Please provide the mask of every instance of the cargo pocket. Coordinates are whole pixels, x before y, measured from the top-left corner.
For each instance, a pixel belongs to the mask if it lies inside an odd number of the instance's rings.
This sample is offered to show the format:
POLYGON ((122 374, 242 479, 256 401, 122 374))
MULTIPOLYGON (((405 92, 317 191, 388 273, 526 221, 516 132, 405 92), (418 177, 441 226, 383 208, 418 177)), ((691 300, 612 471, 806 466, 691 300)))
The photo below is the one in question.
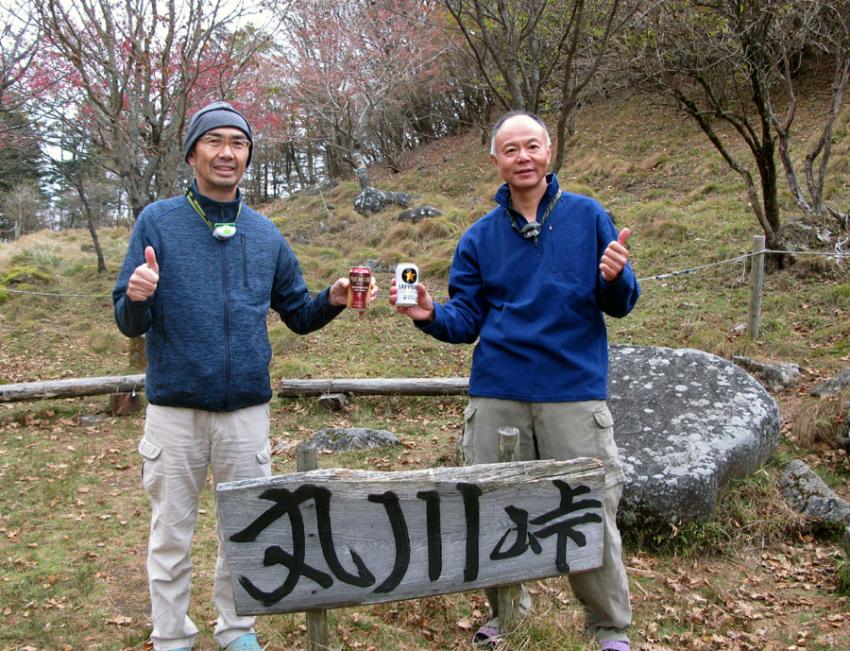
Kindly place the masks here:
POLYGON ((598 434, 598 445, 600 452, 600 457, 604 463, 606 475, 606 488, 624 483, 624 474, 619 460, 617 447, 614 441, 613 430, 614 420, 607 405, 603 404, 595 409, 593 413, 595 423, 599 429, 598 434))
POLYGON ((271 476, 271 460, 272 454, 270 442, 267 440, 262 448, 256 452, 256 458, 260 468, 261 476, 266 477, 271 476))
POLYGON ((164 492, 164 476, 161 467, 162 464, 161 459, 162 448, 144 438, 139 442, 138 451, 142 457, 141 478, 143 487, 152 499, 161 499, 164 492))
POLYGON ((474 464, 474 418, 476 411, 476 406, 471 402, 465 407, 464 414, 464 427, 459 447, 459 453, 464 465, 470 465, 474 464))
POLYGON ((593 415, 598 427, 605 429, 611 428, 613 431, 613 418, 608 407, 603 405, 594 410, 593 415))

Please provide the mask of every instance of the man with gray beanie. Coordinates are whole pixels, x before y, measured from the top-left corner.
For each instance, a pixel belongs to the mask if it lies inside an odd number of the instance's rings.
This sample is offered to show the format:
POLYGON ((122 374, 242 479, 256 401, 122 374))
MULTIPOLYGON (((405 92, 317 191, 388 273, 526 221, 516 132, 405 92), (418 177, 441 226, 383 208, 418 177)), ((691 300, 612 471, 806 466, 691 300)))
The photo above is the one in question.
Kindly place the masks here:
MULTIPOLYGON (((238 185, 251 159, 254 135, 246 118, 230 104, 218 101, 201 108, 188 123, 183 144, 183 154, 195 177, 184 194, 151 203, 138 217, 113 294, 116 324, 127 337, 146 336, 147 365, 145 390, 148 403, 143 437, 140 443, 143 485, 151 500, 151 520, 147 566, 152 610, 152 641, 154 650, 191 649, 199 630, 188 616, 192 570, 190 551, 200 495, 210 467, 214 483, 270 476, 269 405, 272 393, 268 369, 272 354, 265 323, 271 307, 291 330, 302 335, 323 327, 345 308, 349 281, 342 277, 311 299, 294 253, 275 225, 244 203, 238 185)), ((214 599, 218 614, 214 635, 219 646, 230 651, 259 651, 253 618, 236 615, 228 565, 221 553, 221 531, 218 525, 219 551, 215 570, 214 599)), ((373 284, 371 298, 379 291, 373 284)))

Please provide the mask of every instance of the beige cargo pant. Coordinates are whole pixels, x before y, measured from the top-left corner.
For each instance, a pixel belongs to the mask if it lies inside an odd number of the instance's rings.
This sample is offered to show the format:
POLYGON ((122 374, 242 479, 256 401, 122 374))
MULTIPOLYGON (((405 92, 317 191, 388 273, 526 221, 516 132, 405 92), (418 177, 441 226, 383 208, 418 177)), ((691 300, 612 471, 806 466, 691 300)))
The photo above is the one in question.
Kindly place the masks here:
MULTIPOLYGON (((476 397, 472 397, 465 411, 465 424, 461 446, 466 465, 497 462, 499 458, 498 428, 506 426, 518 427, 520 435, 518 460, 552 459, 565 460, 580 457, 594 457, 604 462, 606 473, 603 563, 600 569, 568 575, 574 595, 584 605, 586 616, 585 625, 587 634, 599 640, 627 640, 626 632, 632 621, 628 582, 622 557, 622 542, 616 523, 616 515, 624 480, 613 435, 613 419, 605 401, 592 401, 553 403, 533 403, 476 397)), ((498 615, 497 589, 486 590, 494 618, 498 615)), ((527 611, 531 606, 524 589, 519 611, 527 611)))
MULTIPOLYGON (((156 651, 192 646, 199 630, 188 616, 193 568, 190 553, 200 494, 206 483, 207 471, 211 467, 214 483, 270 476, 269 405, 263 404, 231 412, 210 412, 201 410, 151 405, 147 406, 144 436, 138 447, 143 459, 142 480, 151 502, 151 521, 147 567, 151 601, 152 632, 151 639, 156 651)), ((221 552, 222 545, 220 525, 216 525, 219 547, 214 578, 214 602, 219 614, 214 634, 219 646, 224 647, 239 636, 252 631, 255 618, 236 616, 228 565, 221 552)))

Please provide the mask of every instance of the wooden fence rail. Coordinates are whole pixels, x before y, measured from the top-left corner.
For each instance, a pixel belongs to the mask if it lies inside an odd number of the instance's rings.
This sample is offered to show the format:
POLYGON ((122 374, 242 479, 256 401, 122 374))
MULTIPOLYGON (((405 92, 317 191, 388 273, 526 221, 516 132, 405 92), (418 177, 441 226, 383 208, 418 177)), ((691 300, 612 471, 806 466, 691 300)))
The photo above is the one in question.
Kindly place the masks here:
POLYGON ((56 398, 66 398, 121 393, 142 392, 145 382, 144 374, 137 375, 93 377, 43 381, 24 383, 0 385, 0 403, 7 402, 27 401, 56 398))
POLYGON ((278 384, 278 396, 289 396, 320 395, 330 393, 346 393, 368 395, 393 395, 424 396, 466 394, 468 389, 468 377, 448 377, 446 378, 382 378, 348 379, 283 379, 278 384))
MULTIPOLYGON (((405 395, 412 396, 459 395, 468 393, 468 377, 449 377, 445 378, 380 378, 350 379, 282 379, 277 386, 279 396, 298 396, 321 395, 328 393, 346 393, 366 395, 405 395)), ((145 383, 144 373, 139 375, 94 377, 0 385, 0 403, 55 398, 64 398, 133 392, 142 393, 145 383)))

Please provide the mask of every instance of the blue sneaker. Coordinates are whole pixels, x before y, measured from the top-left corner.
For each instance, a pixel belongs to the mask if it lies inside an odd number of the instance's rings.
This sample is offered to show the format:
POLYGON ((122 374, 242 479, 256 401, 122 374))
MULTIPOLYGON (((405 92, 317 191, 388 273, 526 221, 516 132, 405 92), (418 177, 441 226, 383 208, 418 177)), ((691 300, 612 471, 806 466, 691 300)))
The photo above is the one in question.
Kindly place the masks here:
POLYGON ((262 647, 260 646, 254 633, 246 633, 237 638, 227 645, 224 651, 262 651, 262 647))

